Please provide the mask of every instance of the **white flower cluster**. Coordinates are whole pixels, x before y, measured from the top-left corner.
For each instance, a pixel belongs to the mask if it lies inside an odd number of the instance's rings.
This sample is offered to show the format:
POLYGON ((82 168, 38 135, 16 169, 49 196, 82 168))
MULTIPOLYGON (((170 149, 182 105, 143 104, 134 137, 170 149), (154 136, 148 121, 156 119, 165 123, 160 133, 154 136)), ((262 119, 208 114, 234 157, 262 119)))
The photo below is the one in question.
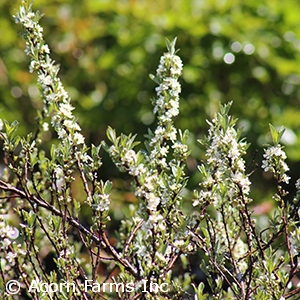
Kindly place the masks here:
POLYGON ((141 182, 141 187, 136 190, 136 196, 145 198, 146 202, 146 208, 150 211, 150 215, 157 211, 157 206, 161 203, 161 199, 158 188, 160 185, 160 181, 158 175, 155 171, 153 173, 149 170, 147 170, 147 175, 143 177, 143 182, 141 182))
POLYGON ((110 200, 110 194, 102 193, 95 192, 92 196, 87 198, 87 203, 92 207, 94 211, 101 212, 107 211, 109 210, 110 200))
POLYGON ((237 172, 232 174, 232 181, 237 184, 242 191, 244 195, 248 195, 250 191, 250 185, 251 183, 249 179, 244 173, 240 172, 237 172))
MULTIPOLYGON (((154 102, 154 112, 157 116, 157 126, 154 132, 149 131, 146 151, 134 152, 134 137, 122 135, 116 138, 115 132, 109 128, 107 135, 113 145, 108 148, 109 153, 119 170, 126 172, 134 177, 135 189, 135 195, 139 200, 139 207, 134 218, 143 220, 142 226, 137 231, 133 243, 133 247, 138 260, 140 274, 148 276, 150 271, 157 276, 165 275, 175 253, 183 250, 181 246, 190 239, 189 234, 183 233, 186 225, 182 221, 179 213, 182 197, 181 193, 186 183, 184 171, 185 161, 189 153, 188 148, 185 144, 189 133, 177 130, 173 124, 172 118, 179 113, 179 95, 181 88, 178 79, 182 71, 182 64, 180 58, 175 55, 175 40, 167 45, 169 52, 162 56, 157 72, 156 82, 160 85, 156 88, 157 98, 154 102)), ((187 243, 187 250, 191 251, 193 247, 192 243, 187 243)))
POLYGON ((151 249, 153 238, 153 234, 157 245, 159 244, 159 240, 163 232, 164 240, 168 240, 169 236, 165 219, 162 215, 157 212, 150 215, 149 216, 148 220, 145 220, 142 225, 141 230, 137 233, 138 237, 135 244, 135 248, 139 263, 144 262, 148 267, 159 266, 163 272, 163 267, 167 266, 168 263, 174 253, 174 252, 178 252, 176 241, 171 245, 168 241, 165 248, 164 246, 162 251, 160 251, 151 249), (155 257, 151 254, 155 250, 155 257))
MULTIPOLYGON (((134 176, 139 180, 140 184, 136 189, 135 196, 146 199, 146 206, 148 210, 152 212, 156 211, 157 207, 160 203, 160 199, 157 195, 156 190, 158 185, 158 177, 156 173, 155 174, 142 163, 138 163, 137 153, 132 149, 123 148, 122 152, 120 156, 120 162, 115 162, 121 171, 126 170, 130 175, 134 176)), ((115 145, 113 145, 109 148, 109 152, 112 158, 116 161, 118 161, 119 157, 119 153, 115 145)))
POLYGON ((24 9, 26 8, 22 6, 21 5, 19 13, 15 18, 16 23, 20 23, 24 26, 29 29, 38 29, 37 31, 41 33, 43 30, 43 28, 41 26, 37 26, 36 21, 36 16, 32 11, 24 9))
POLYGON ((175 143, 177 135, 177 133, 176 128, 172 126, 172 125, 167 128, 163 126, 158 125, 156 129, 155 130, 154 135, 151 139, 148 145, 152 148, 149 157, 149 164, 154 168, 156 168, 156 166, 160 166, 161 169, 169 169, 168 163, 166 158, 168 154, 170 149, 169 145, 166 144, 166 141, 169 140, 173 143, 175 143))
POLYGON ((136 166, 137 162, 137 155, 135 151, 131 149, 131 150, 124 149, 125 151, 125 155, 121 158, 121 162, 122 161, 124 165, 128 166, 129 168, 135 166, 136 166))
POLYGON ((172 146, 172 147, 174 150, 175 155, 176 155, 180 158, 185 158, 188 154, 189 151, 188 146, 178 141, 176 141, 172 146))
POLYGON ((208 140, 211 144, 206 153, 206 155, 208 158, 208 163, 212 164, 212 163, 219 166, 223 165, 225 167, 224 162, 227 166, 229 159, 231 167, 241 172, 245 172, 245 162, 241 157, 244 153, 243 148, 244 144, 237 141, 237 133, 234 128, 230 127, 228 129, 217 132, 218 124, 217 118, 213 119, 211 128, 209 129, 209 133, 208 140))
POLYGON ((271 172, 277 176, 279 176, 278 181, 283 182, 288 184, 290 178, 285 172, 289 171, 289 168, 285 161, 287 157, 281 146, 278 144, 279 145, 268 147, 270 148, 265 149, 265 152, 263 156, 265 158, 262 162, 262 168, 263 168, 265 172, 271 172))
POLYGON ((175 127, 171 127, 168 131, 166 128, 166 127, 161 126, 157 126, 156 130, 155 128, 154 136, 151 140, 150 142, 150 146, 154 146, 156 144, 160 144, 164 142, 162 141, 169 139, 167 140, 175 141, 177 132, 175 127))
POLYGON ((4 215, 0 215, 0 253, 5 253, 6 256, 0 255, 1 265, 1 269, 4 275, 8 275, 10 270, 16 265, 16 260, 22 256, 26 256, 26 251, 22 250, 21 244, 15 245, 15 241, 19 236, 19 230, 16 228, 7 224, 5 221, 4 215))
POLYGON ((147 192, 149 193, 145 193, 145 197, 147 201, 147 208, 151 211, 156 211, 157 207, 158 206, 160 202, 160 198, 156 196, 153 192, 147 192))
MULTIPOLYGON (((248 250, 248 246, 240 239, 242 238, 238 238, 235 243, 235 245, 233 251, 233 255, 234 259, 238 262, 238 266, 239 270, 241 273, 245 273, 248 267, 247 262, 245 259, 242 259, 246 254, 248 250)), ((234 244, 234 241, 232 241, 232 244, 234 244)))
MULTIPOLYGON (((150 215, 147 221, 143 222, 142 229, 146 234, 150 236, 152 233, 153 228, 155 230, 159 229, 159 231, 165 231, 166 229, 166 224, 163 216, 157 213, 155 214, 150 215)), ((166 234, 168 234, 167 231, 166 234)))
POLYGON ((250 191, 250 187, 251 183, 248 177, 245 173, 245 163, 242 156, 245 152, 246 143, 238 140, 238 135, 232 124, 226 128, 222 128, 220 118, 227 117, 219 115, 208 124, 210 124, 209 134, 207 138, 208 147, 206 152, 207 160, 207 168, 205 165, 205 180, 200 185, 206 189, 201 191, 200 191, 193 205, 195 206, 206 201, 213 202, 215 207, 220 207, 225 199, 216 192, 216 187, 221 191, 226 184, 227 196, 234 202, 242 193, 243 197, 247 196, 250 191))
MULTIPOLYGON (((33 13, 31 9, 32 5, 25 0, 18 13, 15 17, 16 22, 23 24, 23 36, 26 42, 26 46, 25 53, 31 57, 30 68, 30 72, 36 71, 38 77, 37 81, 44 101, 43 112, 42 116, 46 118, 51 116, 51 124, 61 142, 55 153, 58 157, 65 155, 65 150, 68 149, 69 159, 74 161, 69 164, 64 159, 64 165, 58 166, 53 170, 54 177, 53 185, 58 192, 62 192, 66 187, 66 179, 63 174, 70 174, 69 166, 74 165, 75 159, 80 167, 81 172, 86 173, 88 179, 97 179, 97 173, 91 170, 97 170, 99 166, 99 161, 86 154, 85 143, 84 137, 81 133, 81 129, 73 114, 74 107, 70 103, 71 100, 62 83, 58 76, 59 68, 51 58, 49 48, 42 36, 43 28, 38 24, 40 17, 38 13, 33 13)), ((98 211, 107 211, 109 207, 109 196, 102 190, 97 188, 92 192, 95 194, 90 193, 87 198, 87 203, 91 205, 96 204, 94 208, 98 211)), ((48 122, 41 119, 42 129, 48 130, 48 122)), ((127 161, 130 161, 130 153, 128 153, 127 161)))
POLYGON ((64 141, 66 138, 71 145, 79 145, 84 143, 84 136, 80 133, 81 129, 72 113, 73 107, 71 106, 69 97, 57 75, 59 68, 49 56, 50 51, 48 45, 44 42, 42 33, 44 29, 38 24, 39 16, 31 11, 31 6, 30 4, 27 10, 24 6, 21 6, 19 12, 15 17, 16 23, 21 23, 26 31, 25 37, 26 43, 25 53, 31 57, 30 72, 37 71, 38 79, 44 101, 44 111, 47 116, 49 113, 49 107, 55 110, 55 114, 52 117, 51 123, 57 132, 59 138, 64 141))
POLYGON ((294 256, 298 255, 300 252, 300 228, 295 227, 297 228, 293 229, 295 230, 291 232, 290 239, 291 254, 294 256))
POLYGON ((177 78, 181 75, 183 67, 183 65, 180 57, 169 52, 167 52, 160 58, 160 62, 156 72, 158 77, 158 78, 173 77, 177 78))
POLYGON ((160 63, 157 70, 157 77, 160 81, 160 85, 156 88, 157 96, 154 107, 154 113, 158 115, 158 118, 162 123, 171 122, 172 118, 179 114, 179 95, 181 91, 181 87, 178 79, 182 72, 182 62, 180 58, 176 55, 169 52, 163 55, 160 60, 160 63))
POLYGON ((54 169, 54 175, 55 177, 53 181, 53 188, 60 192, 64 189, 66 184, 65 179, 65 177, 63 169, 59 166, 54 169))
POLYGON ((6 224, 3 219, 2 221, 0 218, 0 249, 4 249, 5 250, 11 245, 12 241, 12 240, 16 239, 19 235, 19 231, 16 228, 6 224))
POLYGON ((109 153, 112 158, 115 162, 116 166, 121 170, 119 171, 128 171, 129 174, 137 177, 138 176, 147 170, 144 168, 143 164, 138 164, 137 162, 138 158, 137 157, 137 153, 132 149, 130 149, 130 150, 125 147, 120 153, 118 148, 114 145, 111 145, 109 149, 109 153))

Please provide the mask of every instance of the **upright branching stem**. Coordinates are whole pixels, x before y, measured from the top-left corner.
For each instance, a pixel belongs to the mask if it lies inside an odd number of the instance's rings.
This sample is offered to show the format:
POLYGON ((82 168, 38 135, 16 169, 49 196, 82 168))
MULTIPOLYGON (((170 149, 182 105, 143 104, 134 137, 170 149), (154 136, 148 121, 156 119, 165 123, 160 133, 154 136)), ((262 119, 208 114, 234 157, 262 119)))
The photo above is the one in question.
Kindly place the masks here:
POLYGON ((50 50, 43 37, 43 28, 39 25, 40 13, 32 11, 32 4, 24 0, 14 20, 22 25, 22 35, 26 43, 25 53, 30 57, 29 71, 36 73, 43 103, 42 110, 38 112, 37 131, 21 138, 16 134, 18 124, 0 120, 0 136, 3 142, 5 168, 0 183, 0 289, 4 299, 12 299, 7 288, 12 279, 20 281, 20 291, 16 298, 23 294, 35 299, 182 299, 189 297, 196 299, 297 299, 300 292, 294 283, 295 275, 299 272, 300 232, 299 226, 300 180, 296 182, 296 194, 292 201, 288 201, 285 186, 290 180, 285 152, 279 142, 285 130, 277 130, 270 124, 270 129, 273 143, 267 146, 263 157, 262 168, 273 175, 278 190, 272 198, 277 205, 268 219, 268 224, 263 224, 252 213, 252 208, 255 203, 250 194, 250 174, 246 170, 244 156, 249 146, 241 136, 241 131, 236 129, 236 120, 229 115, 231 103, 220 106, 220 110, 210 123, 207 137, 200 141, 206 150, 206 158, 199 166, 201 179, 192 201, 187 190, 186 161, 190 153, 188 146, 188 131, 182 131, 174 126, 174 118, 178 116, 181 87, 179 80, 183 65, 175 47, 176 39, 166 42, 167 52, 162 55, 155 75, 149 75, 156 83, 156 96, 152 101, 156 121, 153 132, 149 129, 142 146, 131 133, 118 136, 112 128, 108 127, 107 134, 110 144, 103 142, 98 146, 87 146, 78 121, 74 116, 71 100, 58 76, 59 68, 51 58, 50 50), (102 163, 100 155, 101 145, 106 150, 119 170, 128 174, 132 180, 132 191, 136 198, 136 205, 130 204, 118 231, 116 247, 112 242, 107 225, 110 221, 111 196, 112 182, 100 180, 99 176, 102 163), (68 282, 74 284, 75 290, 49 293, 31 288, 32 283, 49 285, 68 282), (86 288, 85 282, 91 280, 96 284, 113 284, 124 288, 113 293, 100 289, 86 288), (43 132, 48 130, 52 135, 53 144, 49 154, 43 150, 43 132), (201 271, 205 273, 207 283, 193 284, 194 277, 201 271), (90 210, 90 218, 82 225, 82 204, 90 210), (194 214, 186 213, 182 208, 184 202, 194 205, 194 214), (189 266, 191 254, 199 260, 193 266, 189 266), (74 185, 81 187, 83 192, 76 196, 74 185), (53 257, 51 270, 45 263, 49 257, 53 257), (107 267, 104 275, 98 270, 103 264, 107 267))

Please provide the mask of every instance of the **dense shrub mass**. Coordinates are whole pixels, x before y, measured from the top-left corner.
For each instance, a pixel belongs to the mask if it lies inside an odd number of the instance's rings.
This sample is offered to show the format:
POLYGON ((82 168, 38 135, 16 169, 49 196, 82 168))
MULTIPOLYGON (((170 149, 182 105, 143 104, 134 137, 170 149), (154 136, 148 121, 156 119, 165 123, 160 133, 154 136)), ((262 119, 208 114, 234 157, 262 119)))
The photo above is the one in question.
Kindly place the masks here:
MULTIPOLYGON (((136 133, 118 135, 111 126, 106 130, 108 141, 101 141, 97 146, 87 143, 78 118, 73 115, 74 106, 58 75, 59 68, 50 55, 51 49, 44 40, 39 13, 32 10, 32 5, 24 0, 14 19, 22 26, 22 36, 26 42, 25 52, 30 58, 29 71, 37 76, 36 87, 40 90, 41 103, 37 105, 36 126, 28 135, 17 135, 18 122, 0 121, 4 166, 0 181, 0 237, 0 289, 4 299, 275 299, 297 299, 299 295, 298 265, 300 245, 299 222, 300 180, 296 180, 295 193, 290 196, 286 186, 291 182, 284 147, 279 143, 285 131, 270 125, 270 143, 265 146, 261 163, 256 166, 274 179, 276 191, 270 200, 272 211, 267 218, 263 209, 251 195, 251 176, 256 167, 246 166, 245 156, 250 146, 241 136, 242 132, 237 126, 237 121, 229 113, 232 103, 221 105, 209 123, 208 134, 192 147, 205 149, 205 155, 197 167, 198 184, 195 190, 190 190, 189 161, 198 162, 192 156, 189 146, 190 133, 180 129, 173 119, 179 114, 181 86, 179 79, 184 72, 182 62, 175 47, 176 39, 166 42, 167 52, 162 55, 155 75, 149 75, 156 84, 156 97, 152 99, 154 122, 142 142, 136 133), (102 156, 108 153, 113 163, 131 184, 129 194, 117 193, 118 181, 107 181, 102 156), (118 208, 117 194, 121 197, 131 197, 131 203, 118 208), (113 222, 118 213, 122 215, 120 224, 113 222)), ((231 62, 234 56, 226 55, 225 62, 231 62)))

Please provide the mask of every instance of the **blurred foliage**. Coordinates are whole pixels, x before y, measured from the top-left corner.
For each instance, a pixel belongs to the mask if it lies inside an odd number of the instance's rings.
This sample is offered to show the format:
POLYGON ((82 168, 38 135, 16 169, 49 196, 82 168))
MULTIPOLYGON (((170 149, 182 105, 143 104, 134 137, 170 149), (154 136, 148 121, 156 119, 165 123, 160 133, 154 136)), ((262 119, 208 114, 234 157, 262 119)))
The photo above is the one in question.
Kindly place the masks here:
MULTIPOLYGON (((300 68, 300 28, 299 24, 300 6, 296 0, 249 0, 243 1, 221 0, 121 0, 57 0, 53 1, 36 0, 33 7, 46 15, 41 21, 46 39, 52 51, 52 56, 61 66, 60 76, 74 102, 88 143, 98 144, 105 136, 105 131, 108 125, 116 129, 118 133, 137 133, 141 138, 147 131, 147 127, 152 126, 154 121, 150 99, 155 96, 155 84, 148 77, 148 73, 154 73, 160 56, 165 50, 165 37, 172 39, 177 36, 177 46, 184 65, 182 84, 181 113, 176 125, 191 132, 190 145, 194 159, 188 161, 190 174, 196 170, 196 160, 201 160, 204 154, 195 141, 203 136, 208 127, 205 120, 210 119, 218 107, 219 102, 224 103, 233 100, 231 113, 239 119, 239 126, 244 127, 244 134, 251 145, 248 161, 255 160, 249 169, 250 173, 255 167, 255 161, 259 161, 262 153, 261 146, 270 141, 268 122, 277 127, 284 125, 287 129, 283 139, 290 162, 292 177, 297 177, 297 162, 300 158, 300 68), (254 157, 257 150, 259 159, 254 157)), ((17 34, 18 29, 11 16, 20 2, 15 0, 1 0, 0 5, 0 118, 20 121, 21 135, 33 128, 35 120, 35 108, 40 106, 39 93, 35 85, 36 77, 28 72, 28 59, 23 52, 24 42, 17 34)), ((272 192, 271 183, 255 179, 262 177, 262 171, 259 166, 251 179, 257 187, 256 194, 267 200, 272 192)), ((116 169, 110 165, 101 171, 101 177, 115 177, 116 169)), ((115 181, 115 186, 130 191, 128 184, 115 181)), ((194 188, 198 178, 194 177, 190 183, 194 188)))

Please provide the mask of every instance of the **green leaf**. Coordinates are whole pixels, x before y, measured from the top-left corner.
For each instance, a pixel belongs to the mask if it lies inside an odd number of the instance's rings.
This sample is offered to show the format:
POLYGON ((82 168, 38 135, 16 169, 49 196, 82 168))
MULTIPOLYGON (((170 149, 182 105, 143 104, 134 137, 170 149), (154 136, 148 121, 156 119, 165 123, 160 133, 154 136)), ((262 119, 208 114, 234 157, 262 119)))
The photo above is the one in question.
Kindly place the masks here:
POLYGON ((114 129, 113 129, 109 126, 107 129, 106 134, 109 140, 113 143, 115 142, 116 138, 116 133, 114 129))
POLYGON ((154 81, 156 84, 160 85, 160 82, 158 78, 152 74, 149 74, 150 79, 154 81))
POLYGON ((9 139, 13 138, 15 133, 18 128, 19 123, 16 120, 14 121, 10 124, 5 120, 4 121, 4 125, 6 134, 9 139))
POLYGON ((172 166, 171 168, 173 176, 178 180, 180 177, 182 173, 182 169, 180 167, 176 166, 172 166))
POLYGON ((51 147, 50 151, 50 155, 53 160, 55 159, 56 148, 54 144, 52 144, 51 147))
POLYGON ((284 133, 285 129, 283 128, 279 129, 281 130, 276 130, 276 129, 273 125, 269 123, 269 126, 272 139, 275 146, 279 143, 281 138, 284 133))
POLYGON ((77 213, 81 212, 80 211, 81 206, 80 202, 75 199, 73 200, 74 206, 74 207, 77 213))
POLYGON ((230 103, 224 104, 225 105, 220 104, 220 111, 222 115, 228 115, 230 109, 232 105, 233 101, 228 102, 230 103))
POLYGON ((30 155, 30 159, 31 167, 33 167, 38 163, 39 159, 37 155, 37 152, 34 152, 29 154, 30 155))
MULTIPOLYGON (((101 144, 102 148, 107 152, 108 152, 110 147, 104 142, 106 141, 102 141, 101 144)), ((92 154, 92 157, 94 160, 93 156, 92 154)))
POLYGON ((108 194, 111 190, 113 185, 111 181, 106 181, 104 185, 104 186, 103 190, 105 194, 108 194))
POLYGON ((205 286, 203 282, 201 282, 198 286, 197 288, 195 284, 192 284, 192 285, 197 296, 197 300, 203 300, 207 299, 208 295, 209 294, 203 294, 203 293, 205 286))
POLYGON ((100 151, 101 146, 100 144, 97 148, 93 143, 91 146, 91 152, 92 158, 94 158, 98 156, 99 155, 99 151, 100 151))
POLYGON ((202 227, 201 230, 205 238, 206 246, 210 247, 210 235, 208 231, 205 227, 202 227))
POLYGON ((29 212, 29 213, 25 211, 21 212, 23 213, 24 220, 28 221, 27 222, 27 226, 30 228, 31 228, 35 225, 34 224, 36 218, 36 214, 32 211, 29 212))
POLYGON ((16 136, 12 139, 11 143, 12 142, 15 148, 18 146, 21 139, 21 137, 20 136, 16 136))
POLYGON ((176 51, 175 50, 175 46, 177 38, 178 37, 174 38, 171 42, 167 39, 166 40, 166 46, 168 50, 168 52, 172 55, 174 55, 176 51))

